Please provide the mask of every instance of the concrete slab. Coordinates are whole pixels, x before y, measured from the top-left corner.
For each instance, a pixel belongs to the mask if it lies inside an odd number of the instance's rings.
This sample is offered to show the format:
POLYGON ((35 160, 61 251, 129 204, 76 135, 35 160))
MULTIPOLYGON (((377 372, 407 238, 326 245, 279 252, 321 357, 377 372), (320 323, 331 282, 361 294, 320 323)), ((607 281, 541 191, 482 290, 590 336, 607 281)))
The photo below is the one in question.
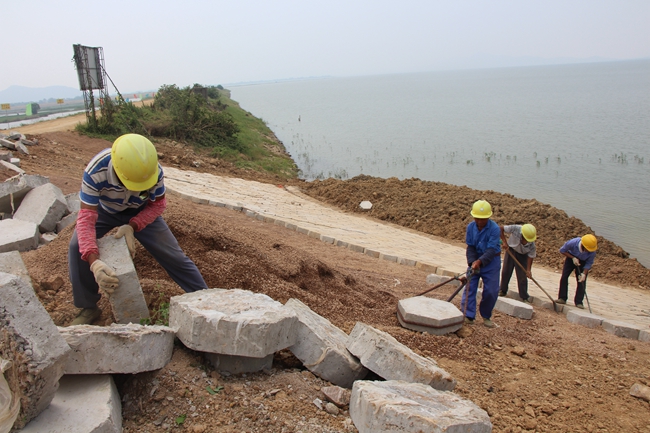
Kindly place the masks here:
POLYGON ((19 251, 11 251, 9 252, 0 253, 0 271, 9 274, 16 275, 28 285, 33 287, 29 273, 25 266, 19 251))
POLYGON ((387 380, 402 380, 414 383, 423 383, 439 390, 451 390, 455 388, 456 382, 449 373, 439 367, 434 360, 418 355, 406 346, 400 343, 393 337, 387 333, 376 329, 361 322, 357 322, 348 338, 346 346, 353 355, 357 356, 365 367, 387 380))
POLYGON ((67 205, 68 213, 72 213, 77 212, 80 210, 80 203, 79 192, 75 192, 77 193, 72 193, 65 195, 65 197, 67 205))
POLYGON ((2 146, 8 149, 12 150, 16 150, 15 142, 12 141, 7 139, 1 138, 0 139, 0 146, 2 146))
POLYGON ((0 159, 0 169, 4 169, 10 172, 10 176, 17 175, 25 174, 25 171, 9 161, 7 161, 0 159))
POLYGON ((207 289, 200 291, 172 297, 170 304, 170 327, 175 329, 178 337, 187 347, 198 351, 256 358, 261 358, 295 344, 296 338, 295 326, 298 318, 294 312, 266 295, 239 289, 207 289))
POLYGON ((19 390, 21 397, 21 409, 13 427, 20 428, 39 414, 50 404, 58 388, 70 349, 59 333, 51 318, 38 299, 32 287, 17 276, 0 272, 0 328, 3 332, 3 337, 0 341, 0 357, 13 363, 5 375, 13 392, 19 390))
POLYGON ((639 326, 615 320, 605 319, 607 320, 603 320, 602 325, 603 329, 607 332, 615 335, 621 337, 633 339, 638 339, 640 331, 643 329, 639 326))
MULTIPOLYGON (((433 273, 426 276, 426 283, 431 286, 434 286, 449 280, 449 279, 453 277, 444 276, 433 273)), ((447 286, 456 288, 460 287, 461 284, 459 280, 451 280, 443 286, 447 286)))
POLYGON ((49 183, 49 178, 38 175, 22 175, 24 176, 15 177, 0 184, 0 212, 12 213, 19 208, 21 202, 27 193, 37 187, 49 183))
POLYGON ((262 358, 257 358, 241 356, 227 355, 206 352, 204 355, 214 368, 220 372, 226 372, 232 374, 251 373, 273 368, 272 367, 274 354, 270 354, 262 358))
POLYGON ((141 288, 139 280, 124 238, 116 239, 110 235, 97 241, 101 259, 109 266, 115 270, 119 280, 119 285, 109 299, 116 322, 122 324, 131 323, 140 324, 141 319, 146 319, 150 317, 148 307, 141 288))
POLYGON ((59 233, 69 226, 75 224, 78 216, 78 211, 69 214, 61 219, 56 225, 56 233, 59 233))
POLYGON ((638 340, 644 342, 650 342, 650 330, 646 330, 644 329, 639 332, 638 340))
POLYGON ((532 319, 533 313, 533 308, 530 304, 520 301, 506 297, 499 297, 495 305, 494 309, 502 313, 515 317, 523 319, 528 320, 532 319))
POLYGON ((20 433, 55 433, 72 432, 95 433, 122 433, 122 427, 121 400, 111 375, 76 375, 74 376, 64 376, 60 382, 60 387, 49 407, 23 429, 20 433))
POLYGON ((165 326, 147 326, 136 324, 113 324, 108 327, 81 325, 66 327, 59 327, 59 332, 66 341, 72 350, 65 366, 65 374, 132 374, 160 369, 166 365, 171 359, 175 334, 173 329, 165 326))
POLYGON ((26 194, 14 216, 14 219, 19 220, 33 222, 37 224, 41 233, 52 232, 56 229, 56 224, 64 215, 67 211, 67 203, 65 197, 60 189, 51 183, 48 183, 35 188, 26 194))
POLYGON ((567 312, 566 317, 569 322, 573 323, 590 328, 595 328, 601 325, 604 319, 602 317, 592 314, 587 311, 576 309, 567 312))
POLYGON ((11 158, 13 157, 12 152, 8 150, 3 150, 1 147, 0 149, 0 161, 3 161, 10 162, 11 158))
POLYGON ((435 335, 444 335, 448 333, 455 332, 463 326, 464 319, 464 315, 454 304, 445 301, 423 296, 418 296, 401 300, 398 303, 397 314, 398 320, 403 327, 420 332, 426 332, 435 335))
POLYGON ((23 221, 12 219, 4 219, 0 221, 0 252, 17 251, 26 251, 34 249, 38 247, 40 236, 38 225, 32 222, 23 221))
POLYGON ((350 416, 359 433, 430 432, 450 432, 491 433, 492 427, 488 413, 472 402, 450 392, 439 391, 423 384, 411 383, 400 381, 357 381, 353 386, 349 408, 350 416))
POLYGON ((366 368, 347 350, 346 343, 348 335, 321 316, 312 311, 309 307, 300 301, 292 298, 284 305, 296 313, 298 321, 295 328, 296 336, 296 343, 288 349, 314 374, 336 385, 343 387, 350 388, 355 380, 363 379, 367 373, 366 368))

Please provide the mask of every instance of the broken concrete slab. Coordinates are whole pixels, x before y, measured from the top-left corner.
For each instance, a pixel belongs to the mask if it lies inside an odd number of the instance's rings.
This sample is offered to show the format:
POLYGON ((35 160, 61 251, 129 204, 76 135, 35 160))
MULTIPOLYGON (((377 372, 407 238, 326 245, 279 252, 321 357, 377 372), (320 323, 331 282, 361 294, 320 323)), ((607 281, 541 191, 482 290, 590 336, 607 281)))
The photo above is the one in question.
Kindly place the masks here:
POLYGON ((406 346, 400 343, 393 337, 387 333, 376 329, 361 322, 357 322, 348 338, 346 346, 350 352, 358 358, 365 367, 387 380, 402 380, 415 383, 423 383, 440 390, 451 390, 455 388, 456 382, 451 375, 437 365, 434 360, 418 355, 406 346))
POLYGON ((23 429, 20 433, 49 433, 72 432, 97 433, 122 433, 122 411, 120 397, 111 375, 65 375, 60 382, 60 387, 49 407, 23 429))
POLYGON ((110 235, 102 238, 97 241, 101 259, 105 263, 115 271, 119 280, 119 285, 109 299, 116 322, 122 324, 131 323, 140 324, 141 319, 146 319, 150 317, 148 307, 130 254, 126 243, 125 238, 116 239, 110 235))
POLYGON ((226 372, 232 374, 251 373, 261 371, 265 369, 270 370, 272 367, 274 354, 270 354, 262 358, 257 358, 241 356, 227 355, 206 352, 204 355, 216 370, 220 372, 226 372))
MULTIPOLYGON (((426 279, 426 283, 431 286, 434 286, 444 282, 450 280, 451 277, 439 275, 434 273, 427 275, 426 279)), ((462 283, 458 280, 451 280, 444 285, 446 286, 458 288, 462 283)))
POLYGON ((65 374, 133 374, 163 368, 171 359, 175 334, 173 328, 158 325, 148 326, 132 324, 113 324, 107 327, 81 325, 58 328, 60 334, 72 349, 65 366, 65 374))
POLYGON ((604 318, 588 312, 582 310, 574 309, 566 313, 567 321, 583 326, 590 328, 595 328, 602 325, 604 318))
POLYGON ((455 432, 490 433, 492 429, 489 414, 474 403, 450 392, 439 391, 423 384, 398 381, 358 381, 353 385, 349 411, 354 424, 360 433, 417 432, 455 432))
POLYGON ((444 335, 448 333, 455 332, 463 326, 464 316, 462 312, 452 303, 436 299, 423 296, 418 296, 410 298, 404 299, 398 302, 397 314, 398 320, 403 327, 420 332, 425 332, 435 335, 444 335))
POLYGON ((13 363, 5 375, 13 392, 19 389, 21 396, 21 406, 19 415, 13 428, 20 428, 39 414, 50 404, 59 385, 70 349, 59 333, 51 318, 38 299, 32 287, 16 275, 0 272, 0 327, 3 331, 0 341, 0 357, 13 363))
POLYGON ((174 297, 170 300, 170 327, 175 329, 178 337, 186 346, 194 350, 205 352, 256 358, 263 358, 275 352, 296 344, 295 326, 298 318, 294 312, 266 295, 239 289, 207 289, 174 297))
POLYGON ((639 333, 638 340, 644 342, 650 342, 650 330, 641 330, 639 333))
POLYGON ((15 142, 7 139, 1 138, 0 139, 0 146, 2 146, 8 149, 12 150, 16 150, 15 142))
POLYGON ((68 212, 68 213, 72 213, 77 212, 80 210, 80 199, 79 192, 74 192, 76 193, 72 193, 65 195, 65 196, 68 212))
POLYGON ((349 405, 351 394, 351 390, 337 386, 328 386, 326 387, 322 387, 321 390, 326 399, 333 403, 338 407, 342 408, 349 405))
POLYGON ((367 373, 366 368, 347 350, 346 345, 348 335, 334 325, 330 321, 315 313, 306 305, 297 299, 291 298, 284 305, 296 313, 298 321, 295 328, 296 332, 296 343, 288 349, 314 374, 332 383, 343 387, 350 388, 355 380, 363 379, 367 373))
POLYGON ((11 175, 20 175, 25 174, 25 171, 19 168, 19 167, 12 163, 4 160, 0 159, 0 168, 4 168, 14 174, 11 175))
POLYGON ((532 319, 533 313, 533 308, 530 304, 520 301, 506 297, 498 297, 494 309, 502 313, 515 317, 523 319, 528 320, 532 319))
POLYGON ((15 149, 19 152, 23 154, 28 155, 29 155, 29 151, 21 141, 16 141, 15 143, 14 141, 15 149))
POLYGON ((19 207, 21 202, 27 193, 37 187, 49 183, 49 178, 38 175, 23 175, 9 179, 4 182, 0 183, 0 212, 10 213, 13 214, 19 207))
POLYGON ((64 217, 58 222, 57 221, 56 229, 56 233, 60 233, 67 227, 71 225, 75 224, 78 216, 78 211, 76 211, 64 217))
POLYGON ((0 271, 9 274, 16 275, 28 285, 33 287, 29 273, 25 265, 19 252, 17 251, 11 251, 9 252, 0 253, 0 271))
POLYGON ((32 222, 23 221, 12 219, 4 219, 0 221, 0 252, 17 251, 26 251, 37 248, 39 244, 40 236, 38 225, 32 222))
POLYGON ((601 325, 606 332, 616 335, 616 336, 638 340, 639 334, 642 329, 640 326, 635 325, 616 320, 604 319, 601 325))
POLYGON ((10 162, 10 161, 13 156, 12 152, 8 150, 6 150, 0 149, 0 160, 8 162, 10 162))
POLYGON ((50 182, 33 189, 26 194, 14 216, 14 219, 19 220, 33 222, 37 224, 41 233, 52 232, 55 230, 57 222, 62 218, 67 211, 67 202, 61 190, 50 182))
POLYGON ((10 163, 19 168, 21 167, 21 162, 20 158, 10 158, 9 163, 10 163))

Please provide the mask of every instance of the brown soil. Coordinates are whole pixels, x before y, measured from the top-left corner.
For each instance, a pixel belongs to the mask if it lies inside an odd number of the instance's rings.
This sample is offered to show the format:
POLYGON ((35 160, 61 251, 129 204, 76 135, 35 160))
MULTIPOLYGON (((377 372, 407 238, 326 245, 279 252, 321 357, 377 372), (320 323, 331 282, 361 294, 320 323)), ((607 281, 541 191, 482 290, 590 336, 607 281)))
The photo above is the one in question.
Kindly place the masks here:
MULTIPOLYGON (((432 357, 459 381, 455 392, 488 410, 496 432, 650 432, 650 405, 628 394, 633 383, 650 384, 650 344, 616 337, 607 333, 569 324, 563 316, 538 308, 532 321, 522 321, 496 312, 494 321, 501 326, 493 331, 479 325, 469 326, 469 335, 431 336, 400 328, 395 315, 397 301, 427 288, 423 271, 358 254, 223 208, 197 205, 169 195, 169 207, 164 216, 185 252, 195 261, 210 287, 247 289, 266 294, 281 302, 296 297, 348 333, 358 320, 388 332, 420 354, 432 357)), ((326 432, 355 431, 345 410, 337 415, 327 414, 312 403, 326 383, 310 374, 287 350, 276 354, 272 371, 228 377, 217 374, 201 356, 177 343, 171 363, 159 371, 135 375, 115 376, 123 400, 124 432, 190 431, 195 432, 326 432)), ((348 181, 292 182, 313 196, 353 212, 361 200, 373 201, 372 216, 456 241, 462 239, 471 202, 482 197, 494 204, 497 223, 533 222, 540 232, 540 262, 557 266, 560 260, 555 252, 564 240, 589 231, 581 222, 550 206, 501 194, 414 180, 402 181, 361 177, 348 181)), ((83 169, 92 156, 111 143, 67 132, 37 134, 39 145, 29 148, 31 155, 23 159, 22 168, 31 174, 46 175, 67 194, 78 190, 83 169)), ((67 247, 73 228, 68 228, 50 245, 22 254, 40 299, 58 326, 69 323, 76 313, 67 276, 67 247)), ((156 143, 164 164, 278 184, 279 179, 239 170, 224 162, 194 154, 189 148, 173 143, 156 143)), ((647 270, 632 260, 622 258, 623 250, 599 237, 601 247, 594 271, 618 284, 631 283, 650 287, 647 270), (638 281, 627 280, 629 273, 638 275, 638 281)), ((134 262, 154 318, 162 302, 183 293, 140 245, 134 262)), ((110 324, 113 320, 108 304, 102 299, 103 315, 97 324, 110 324)), ((445 287, 431 296, 444 300, 453 290, 445 287)))

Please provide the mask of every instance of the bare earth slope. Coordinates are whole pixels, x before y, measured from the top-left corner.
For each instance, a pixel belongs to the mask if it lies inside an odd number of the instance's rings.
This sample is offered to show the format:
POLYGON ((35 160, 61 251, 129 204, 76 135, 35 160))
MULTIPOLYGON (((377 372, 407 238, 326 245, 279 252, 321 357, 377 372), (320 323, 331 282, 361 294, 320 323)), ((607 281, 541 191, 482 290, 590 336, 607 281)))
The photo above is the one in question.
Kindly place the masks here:
MULTIPOLYGON (((424 335, 400 328, 395 315, 397 301, 427 288, 423 271, 358 254, 225 209, 194 204, 169 195, 170 205, 164 216, 185 252, 196 262, 210 287, 242 288, 267 294, 281 303, 295 296, 348 333, 358 320, 387 331, 420 354, 432 357, 458 380, 457 393, 476 402, 490 413, 495 432, 650 432, 650 404, 629 395, 630 386, 638 382, 650 386, 650 344, 628 340, 568 323, 565 316, 537 308, 532 321, 523 321, 497 313, 495 320, 501 326, 493 331, 475 324, 469 337, 424 335)), ((335 416, 320 410, 312 403, 325 383, 308 372, 285 350, 276 356, 274 369, 265 373, 221 377, 196 353, 178 345, 171 363, 158 372, 116 377, 123 398, 124 432, 190 431, 195 432, 322 432, 354 431, 345 411, 335 416)), ((476 197, 498 202, 498 197, 469 190, 463 195, 452 189, 436 193, 432 209, 413 209, 413 203, 428 203, 432 185, 409 186, 420 181, 358 179, 347 182, 296 183, 307 193, 351 210, 363 199, 371 200, 378 209, 374 216, 455 240, 466 223, 466 211, 476 197), (391 189, 390 182, 401 185, 391 189), (439 209, 448 211, 443 218, 439 209)), ((78 191, 82 170, 93 155, 111 143, 68 132, 36 134, 40 145, 30 148, 31 155, 22 159, 25 171, 45 175, 66 193, 78 191)), ((22 254, 41 300, 57 325, 67 325, 76 314, 67 275, 67 245, 73 229, 68 228, 50 245, 22 254)), ((162 164, 278 184, 279 180, 238 169, 219 161, 196 155, 183 146, 157 142, 162 164)), ((152 313, 171 296, 183 293, 139 244, 135 264, 152 313)), ((530 220, 540 225, 549 252, 568 234, 562 228, 546 224, 559 211, 539 203, 535 205, 550 216, 530 220)), ((103 315, 98 324, 108 324, 113 321, 109 305, 102 300, 103 315)), ((513 204, 505 200, 496 205, 497 220, 513 204)), ((452 291, 445 287, 431 296, 445 299, 452 291)), ((523 213, 514 222, 527 221, 534 214, 523 213)), ((578 234, 585 228, 576 220, 572 226, 578 234)), ((625 260, 619 256, 621 269, 627 269, 625 260)), ((621 273, 610 275, 615 282, 621 273)), ((649 287, 646 279, 637 283, 649 287)), ((599 255, 598 266, 605 267, 599 255)))

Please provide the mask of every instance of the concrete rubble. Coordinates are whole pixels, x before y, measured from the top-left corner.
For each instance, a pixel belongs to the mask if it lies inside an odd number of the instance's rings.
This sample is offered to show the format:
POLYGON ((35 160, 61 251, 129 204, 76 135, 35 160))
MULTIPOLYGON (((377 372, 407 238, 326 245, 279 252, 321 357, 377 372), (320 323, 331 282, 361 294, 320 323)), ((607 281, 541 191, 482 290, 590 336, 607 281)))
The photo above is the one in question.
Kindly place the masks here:
POLYGON ((455 388, 456 382, 451 375, 441 368, 431 359, 420 356, 404 345, 400 343, 388 333, 381 331, 358 321, 349 336, 346 345, 349 351, 358 358, 364 366, 386 380, 401 380, 414 383, 423 383, 440 390, 451 390, 455 388))
POLYGON ((40 302, 31 286, 17 276, 0 271, 0 327, 3 331, 0 341, 0 358, 11 362, 10 373, 5 377, 13 377, 9 384, 13 391, 20 390, 21 400, 20 412, 14 426, 19 429, 47 408, 58 388, 70 350, 69 346, 60 335, 50 316, 40 302))
POLYGON ((363 379, 367 375, 367 370, 345 347, 348 335, 333 325, 326 319, 315 313, 303 303, 293 298, 288 300, 285 306, 294 311, 298 319, 296 327, 296 343, 288 349, 314 374, 334 384, 350 389, 355 380, 363 379))
POLYGON ((17 251, 25 251, 37 248, 39 244, 40 236, 38 225, 32 222, 23 221, 11 219, 4 219, 0 221, 0 252, 17 251))
POLYGON ((492 427, 488 413, 472 402, 450 392, 439 391, 423 384, 392 380, 383 382, 373 381, 358 381, 353 385, 349 410, 351 418, 360 433, 417 432, 450 432, 491 433, 492 427))
POLYGON ((494 310, 495 310, 513 317, 528 320, 532 319, 533 315, 533 307, 528 304, 518 300, 505 297, 499 297, 495 305, 494 310))
POLYGON ((452 303, 436 299, 423 296, 417 296, 411 298, 403 299, 398 302, 397 313, 398 320, 403 327, 420 332, 426 332, 435 335, 444 335, 458 330, 463 326, 464 316, 462 312, 452 303))
POLYGON ((164 326, 147 326, 136 324, 114 324, 106 327, 83 325, 58 328, 60 334, 72 349, 65 366, 64 374, 132 374, 159 369, 163 367, 171 360, 175 334, 172 328, 164 326))
POLYGON ((67 213, 68 209, 67 201, 61 190, 50 182, 33 189, 27 193, 22 201, 20 206, 14 215, 14 219, 36 223, 39 227, 40 233, 52 232, 55 230, 57 222, 67 213))

